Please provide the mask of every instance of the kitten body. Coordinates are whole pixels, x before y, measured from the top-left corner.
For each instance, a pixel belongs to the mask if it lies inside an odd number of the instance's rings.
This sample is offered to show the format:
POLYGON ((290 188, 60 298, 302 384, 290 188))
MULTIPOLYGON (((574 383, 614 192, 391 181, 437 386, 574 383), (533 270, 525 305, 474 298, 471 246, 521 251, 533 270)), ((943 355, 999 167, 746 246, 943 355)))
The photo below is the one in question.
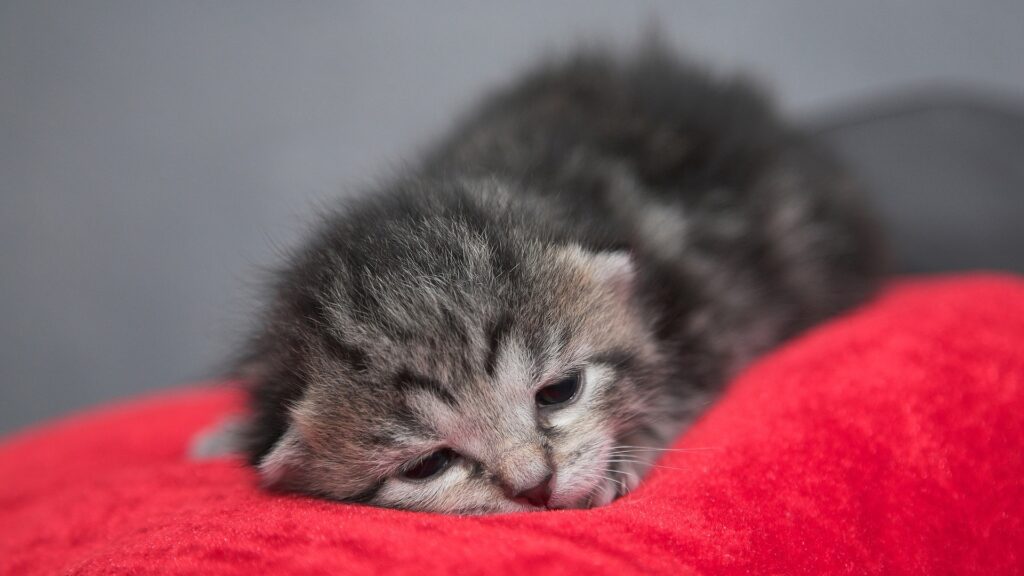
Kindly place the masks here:
POLYGON ((336 209, 279 273, 268 306, 239 366, 250 387, 251 415, 237 428, 242 446, 268 486, 379 506, 458 513, 481 513, 603 505, 635 487, 658 453, 705 407, 734 373, 759 354, 808 326, 861 301, 875 285, 879 262, 874 232, 849 179, 799 133, 781 123, 763 98, 742 81, 718 79, 680 63, 659 49, 620 59, 589 53, 541 67, 488 99, 405 175, 336 209))

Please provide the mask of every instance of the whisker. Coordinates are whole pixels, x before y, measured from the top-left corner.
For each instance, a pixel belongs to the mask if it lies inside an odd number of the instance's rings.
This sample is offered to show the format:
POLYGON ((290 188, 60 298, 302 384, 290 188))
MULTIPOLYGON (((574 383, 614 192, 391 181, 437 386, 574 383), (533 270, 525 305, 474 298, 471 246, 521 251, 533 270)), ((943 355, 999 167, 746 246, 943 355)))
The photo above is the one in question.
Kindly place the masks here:
MULTIPOLYGON (((585 480, 589 480, 610 481, 614 483, 619 487, 616 491, 619 496, 629 491, 622 481, 613 477, 602 474, 584 473, 578 473, 577 476, 585 480)), ((602 472, 614 472, 616 470, 606 469, 602 472)), ((598 486, 594 486, 595 490, 598 486)))
POLYGON ((610 463, 618 463, 637 464, 646 466, 650 466, 652 468, 658 468, 670 470, 685 471, 691 471, 691 469, 687 469, 675 467, 671 467, 657 464, 649 464, 645 462, 637 460, 611 460, 611 459, 607 461, 610 463))
POLYGON ((719 447, 704 447, 682 448, 662 448, 639 446, 620 445, 611 449, 611 452, 624 451, 648 451, 671 452, 692 452, 715 451, 722 449, 719 447))
MULTIPOLYGON (((606 480, 612 482, 618 486, 617 494, 620 495, 627 493, 629 490, 623 480, 604 474, 593 477, 595 479, 606 480)), ((613 469, 602 469, 599 471, 606 473, 615 473, 620 471, 613 469)))

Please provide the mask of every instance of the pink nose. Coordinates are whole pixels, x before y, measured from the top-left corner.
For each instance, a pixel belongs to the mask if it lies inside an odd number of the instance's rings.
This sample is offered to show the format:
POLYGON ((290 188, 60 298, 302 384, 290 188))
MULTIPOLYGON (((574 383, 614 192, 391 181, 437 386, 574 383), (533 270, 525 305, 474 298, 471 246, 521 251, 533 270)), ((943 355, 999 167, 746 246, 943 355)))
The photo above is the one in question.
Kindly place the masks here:
POLYGON ((514 495, 513 499, 519 502, 528 504, 537 507, 547 507, 551 497, 551 485, 552 475, 550 474, 537 485, 522 491, 514 495))

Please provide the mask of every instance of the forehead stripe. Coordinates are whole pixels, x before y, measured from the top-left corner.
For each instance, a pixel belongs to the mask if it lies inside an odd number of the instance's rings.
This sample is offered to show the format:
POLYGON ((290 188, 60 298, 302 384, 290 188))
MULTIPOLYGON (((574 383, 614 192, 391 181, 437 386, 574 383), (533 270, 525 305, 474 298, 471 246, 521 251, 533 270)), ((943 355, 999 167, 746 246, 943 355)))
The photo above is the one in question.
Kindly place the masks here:
POLYGON ((616 370, 621 371, 628 370, 633 367, 635 360, 635 354, 624 350, 613 349, 596 355, 591 358, 592 363, 593 362, 610 366, 616 370))
POLYGON ((511 329, 511 317, 507 314, 502 314, 498 319, 491 327, 488 337, 489 341, 489 347, 487 356, 485 362, 485 370, 488 376, 493 376, 498 354, 503 341, 511 329))
POLYGON ((365 372, 368 368, 368 361, 366 353, 356 347, 341 342, 332 335, 324 335, 323 339, 328 352, 333 356, 359 372, 365 372))
POLYGON ((410 391, 416 389, 423 390, 433 395, 450 406, 454 406, 457 402, 455 397, 439 382, 431 378, 413 373, 408 370, 403 370, 394 378, 394 387, 400 391, 410 391))

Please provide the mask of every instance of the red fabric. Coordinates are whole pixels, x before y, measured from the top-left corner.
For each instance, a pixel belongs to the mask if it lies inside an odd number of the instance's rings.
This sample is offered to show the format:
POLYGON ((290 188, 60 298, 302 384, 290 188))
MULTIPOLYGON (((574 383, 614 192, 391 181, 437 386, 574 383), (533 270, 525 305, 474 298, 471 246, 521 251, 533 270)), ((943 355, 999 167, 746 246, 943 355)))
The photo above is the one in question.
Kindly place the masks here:
POLYGON ((672 453, 637 492, 603 509, 464 518, 383 510, 265 493, 256 488, 252 472, 233 461, 194 463, 182 457, 192 435, 238 406, 238 394, 224 389, 185 391, 100 410, 21 434, 0 447, 0 574, 338 574, 342 573, 479 574, 1005 574, 1024 573, 1024 281, 1004 276, 907 282, 889 289, 876 303, 810 333, 763 360, 737 380, 728 395, 677 444, 706 450, 672 453))

